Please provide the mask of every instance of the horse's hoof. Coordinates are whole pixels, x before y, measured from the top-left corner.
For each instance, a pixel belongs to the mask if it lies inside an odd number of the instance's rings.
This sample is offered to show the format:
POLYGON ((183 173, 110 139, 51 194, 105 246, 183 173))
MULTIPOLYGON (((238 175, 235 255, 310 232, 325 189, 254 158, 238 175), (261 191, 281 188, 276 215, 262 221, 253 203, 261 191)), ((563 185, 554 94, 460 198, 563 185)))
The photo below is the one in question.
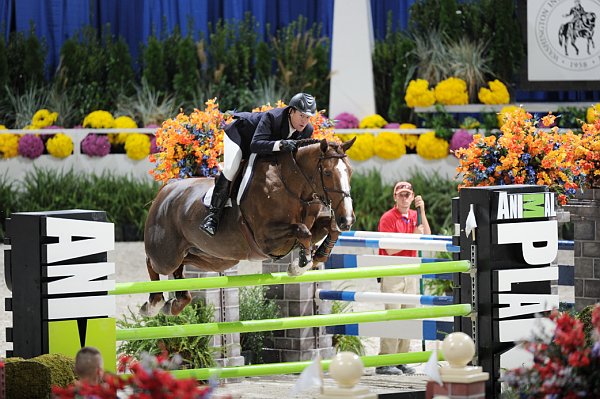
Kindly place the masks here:
POLYGON ((305 266, 301 267, 299 264, 298 260, 295 260, 288 266, 287 273, 290 276, 299 276, 303 274, 307 271, 312 269, 313 265, 313 261, 309 261, 305 266))
POLYGON ((164 305, 165 304, 164 300, 162 300, 153 305, 148 302, 145 302, 141 307, 139 312, 141 316, 150 317, 156 316, 164 305))
POLYGON ((160 310, 161 313, 167 316, 175 316, 180 312, 174 313, 173 310, 173 305, 176 300, 175 298, 171 298, 166 301, 160 310))

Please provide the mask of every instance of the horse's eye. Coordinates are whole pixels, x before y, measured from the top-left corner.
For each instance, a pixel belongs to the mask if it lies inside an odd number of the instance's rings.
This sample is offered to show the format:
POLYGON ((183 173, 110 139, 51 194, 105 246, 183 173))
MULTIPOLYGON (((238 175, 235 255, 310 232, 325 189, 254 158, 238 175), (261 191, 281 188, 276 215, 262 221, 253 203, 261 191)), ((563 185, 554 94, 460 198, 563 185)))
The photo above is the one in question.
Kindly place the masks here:
POLYGON ((323 174, 325 175, 323 176, 330 177, 332 176, 332 172, 328 170, 325 170, 323 174))

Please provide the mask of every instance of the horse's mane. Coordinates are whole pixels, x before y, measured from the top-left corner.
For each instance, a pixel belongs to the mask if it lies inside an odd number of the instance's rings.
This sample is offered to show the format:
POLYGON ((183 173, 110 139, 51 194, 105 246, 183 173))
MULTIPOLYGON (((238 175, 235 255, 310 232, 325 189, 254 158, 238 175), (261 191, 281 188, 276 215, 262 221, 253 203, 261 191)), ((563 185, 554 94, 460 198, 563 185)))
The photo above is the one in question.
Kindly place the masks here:
POLYGON ((308 146, 314 144, 318 143, 322 140, 316 139, 311 139, 305 139, 297 140, 296 143, 298 148, 300 148, 308 146))

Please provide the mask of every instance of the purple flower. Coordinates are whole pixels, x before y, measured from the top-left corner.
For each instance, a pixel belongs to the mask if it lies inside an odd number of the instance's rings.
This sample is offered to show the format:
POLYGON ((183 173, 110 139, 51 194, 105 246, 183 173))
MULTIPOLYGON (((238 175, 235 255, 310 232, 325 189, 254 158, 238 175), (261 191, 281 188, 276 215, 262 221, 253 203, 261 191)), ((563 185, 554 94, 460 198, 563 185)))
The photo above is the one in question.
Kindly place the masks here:
POLYGON ((474 137, 467 130, 463 129, 458 129, 453 135, 450 142, 450 151, 455 151, 461 148, 467 148, 472 141, 474 137))
POLYGON ((157 145, 156 144, 156 136, 152 135, 151 134, 150 141, 150 154, 154 154, 160 151, 157 145))
POLYGON ((85 137, 81 143, 81 151, 89 156, 95 156, 102 157, 107 155, 110 151, 110 144, 107 136, 90 133, 85 137))
POLYGON ((43 153, 44 149, 44 144, 41 138, 34 134, 26 134, 19 139, 18 146, 18 151, 20 155, 31 159, 35 159, 39 157, 43 153))
POLYGON ((398 129, 400 125, 399 123, 389 123, 384 126, 384 129, 398 129))
POLYGON ((349 113, 343 112, 345 113, 338 114, 334 119, 336 122, 335 127, 339 129, 351 129, 359 127, 359 120, 353 115, 349 113))

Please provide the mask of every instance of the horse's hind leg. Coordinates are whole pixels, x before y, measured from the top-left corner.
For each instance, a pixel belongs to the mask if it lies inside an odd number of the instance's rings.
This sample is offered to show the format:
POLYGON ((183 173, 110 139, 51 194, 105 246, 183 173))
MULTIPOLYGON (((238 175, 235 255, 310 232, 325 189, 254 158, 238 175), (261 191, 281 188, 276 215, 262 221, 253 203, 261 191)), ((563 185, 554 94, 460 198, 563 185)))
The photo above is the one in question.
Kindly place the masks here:
MULTIPOLYGON (((146 316, 155 316, 160 310, 164 305, 165 303, 162 292, 156 292, 150 294, 147 302, 143 304, 140 310, 140 314, 146 316)), ((147 256, 146 260, 148 273, 151 281, 156 281, 160 280, 159 274, 154 271, 150 260, 147 256)))
MULTIPOLYGON (((169 299, 164 305, 161 310, 162 313, 166 315, 170 315, 174 316, 177 315, 191 302, 192 298, 189 291, 177 291, 174 298, 169 299)), ((184 265, 182 264, 173 274, 174 279, 183 279, 183 269, 184 265)))

